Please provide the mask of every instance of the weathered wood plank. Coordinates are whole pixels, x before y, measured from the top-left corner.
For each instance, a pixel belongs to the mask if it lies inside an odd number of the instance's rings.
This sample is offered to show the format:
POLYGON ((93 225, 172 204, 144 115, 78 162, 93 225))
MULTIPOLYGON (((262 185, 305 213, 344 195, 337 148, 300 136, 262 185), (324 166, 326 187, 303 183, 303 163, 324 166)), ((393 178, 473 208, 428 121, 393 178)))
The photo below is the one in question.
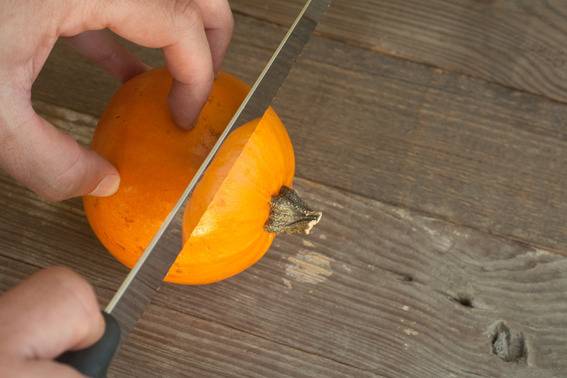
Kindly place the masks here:
MULTIPOLYGON (((146 313, 119 353, 110 373, 110 377, 154 377, 158 376, 177 377, 197 377, 231 376, 284 377, 350 377, 355 376, 368 377, 372 375, 322 357, 308 355, 304 352, 239 330, 217 324, 206 320, 195 318, 167 308, 150 305, 146 313)), ((14 259, 0 255, 0 292, 7 290, 40 268, 20 261, 18 255, 14 259)), ((105 302, 112 293, 106 288, 96 287, 98 295, 105 302)))
MULTIPOLYGON (((532 0, 481 1, 475 0, 457 0, 453 1, 437 0, 335 0, 318 30, 322 35, 379 52, 467 74, 563 101, 567 101, 567 50, 564 45, 567 38, 567 3, 560 1, 532 0)), ((230 5, 237 12, 284 25, 289 25, 304 2, 303 0, 282 1, 278 0, 233 0, 230 5)))
MULTIPOLYGON (((259 337, 242 330, 234 329, 159 306, 151 306, 139 325, 129 339, 113 367, 111 377, 149 377, 220 376, 281 377, 296 376, 347 377, 356 376, 371 377, 371 374, 321 356, 311 355, 298 348, 273 342, 267 338, 259 337)), ((105 252, 89 228, 81 206, 81 201, 77 199, 55 204, 45 203, 4 175, 0 174, 0 277, 0 291, 5 290, 41 267, 56 265, 68 266, 85 276, 95 287, 101 302, 105 304, 128 272, 105 252)), ((68 131, 83 143, 90 139, 96 120, 92 117, 36 101, 35 106, 41 114, 63 130, 68 131)))
MULTIPOLYGON (((207 320, 197 318, 161 305, 151 305, 129 340, 113 367, 114 377, 153 377, 157 376, 178 377, 221 377, 225 376, 244 377, 375 377, 375 375, 327 358, 307 353, 300 348, 275 342, 267 338, 256 336, 248 332, 207 320)), ((206 302, 199 305, 206 307, 206 302)))
POLYGON ((299 187, 313 205, 324 210, 325 217, 315 240, 298 238, 279 238, 269 255, 247 274, 214 286, 198 288, 189 292, 177 287, 167 287, 155 304, 175 307, 180 311, 253 332, 285 344, 298 346, 311 353, 327 356, 381 375, 411 377, 480 376, 487 377, 541 374, 567 374, 567 366, 561 362, 567 333, 563 328, 567 299, 564 288, 567 283, 567 259, 549 253, 401 210, 393 207, 301 180, 299 187), (501 320, 516 333, 523 333, 527 346, 527 361, 509 364, 490 353, 490 329, 501 320), (235 318, 233 314, 241 309, 244 300, 245 316, 235 318), (244 298, 237 304, 230 300, 236 297, 244 298), (206 300, 207 307, 200 306, 206 300))
POLYGON ((423 66, 390 58, 340 43, 317 38, 313 42, 280 93, 278 108, 290 131, 297 150, 299 175, 387 202, 423 211, 446 219, 517 239, 532 241, 567 254, 567 181, 564 168, 567 164, 567 130, 564 125, 567 114, 567 106, 472 78, 439 72, 423 66))
MULTIPOLYGON (((299 176, 391 203, 423 211, 448 220, 517 239, 530 241, 567 254, 567 181, 563 168, 567 162, 567 106, 476 79, 444 72, 421 65, 388 57, 318 36, 312 40, 278 96, 276 105, 290 132, 296 148, 299 176)), ((90 114, 100 112, 114 86, 99 80, 96 71, 61 50, 57 50, 38 84, 37 98, 75 109, 89 109, 90 114), (81 76, 92 79, 85 93, 71 67, 81 65, 81 76), (59 96, 60 90, 48 92, 57 82, 75 97, 59 96)), ((249 18, 238 17, 239 28, 227 59, 226 68, 249 80, 260 70, 284 29, 249 18)))
MULTIPOLYGON (((417 214, 373 200, 301 179, 296 183, 306 199, 326 214, 313 238, 279 237, 266 257, 245 273, 218 284, 200 287, 167 286, 160 292, 113 368, 114 376, 130 376, 140 366, 142 376, 221 376, 226 367, 233 365, 237 375, 265 377, 271 366, 275 375, 338 376, 470 377, 474 376, 549 377, 567 375, 567 317, 567 257, 417 214), (506 362, 491 352, 491 330, 502 321, 514 335, 523 334, 527 352, 511 356, 516 362, 506 362)), ((0 258, 18 262, 10 267, 19 278, 36 267, 63 263, 79 271, 98 287, 102 303, 107 300, 111 289, 116 288, 125 271, 104 252, 88 228, 78 201, 47 205, 2 175, 0 182, 0 258)), ((68 118, 87 120, 41 103, 37 105, 56 123, 69 124, 68 118)), ((87 121, 77 123, 76 128, 90 128, 87 121)))

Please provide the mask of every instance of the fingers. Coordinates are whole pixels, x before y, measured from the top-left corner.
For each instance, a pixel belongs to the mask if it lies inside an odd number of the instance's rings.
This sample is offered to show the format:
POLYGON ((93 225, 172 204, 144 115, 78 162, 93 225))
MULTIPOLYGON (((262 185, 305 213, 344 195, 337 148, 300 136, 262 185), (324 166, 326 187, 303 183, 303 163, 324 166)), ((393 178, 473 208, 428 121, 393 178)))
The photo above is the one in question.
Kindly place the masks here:
POLYGON ((0 296, 0 354, 30 360, 53 359, 65 351, 80 349, 90 346, 100 338, 104 331, 104 321, 99 309, 98 303, 92 287, 80 276, 66 268, 48 268, 33 275, 19 285, 0 296))
POLYGON ((196 2, 189 0, 167 0, 158 2, 136 2, 128 1, 114 2, 105 11, 109 28, 123 37, 136 43, 149 47, 158 47, 163 49, 167 66, 174 80, 169 99, 174 121, 181 127, 190 128, 197 116, 207 97, 211 87, 214 74, 213 70, 211 53, 206 36, 201 12, 196 2))
POLYGON ((109 32, 102 30, 97 30, 93 31, 88 31, 69 38, 68 43, 84 56, 98 65, 108 72, 122 81, 126 81, 132 77, 145 71, 147 66, 123 46, 116 41, 109 32))
POLYGON ((201 12, 205 29, 212 56, 214 71, 218 72, 232 36, 234 25, 234 19, 228 1, 224 0, 196 0, 201 12))
POLYGON ((214 76, 212 61, 206 36, 204 29, 198 27, 185 32, 185 36, 175 43, 163 48, 168 68, 174 79, 169 98, 169 104, 172 110, 172 116, 177 125, 187 129, 191 128, 207 98, 211 88, 214 76), (193 54, 195 50, 203 53, 193 54))
MULTIPOLYGON (((91 29, 107 27, 119 35, 133 42, 147 47, 163 49, 167 65, 174 79, 169 101, 172 109, 172 116, 180 127, 190 128, 205 102, 210 91, 214 75, 214 66, 219 66, 229 41, 232 30, 232 19, 227 0, 177 0, 145 1, 123 0, 107 2, 105 8, 94 2, 77 2, 82 9, 78 11, 85 21, 81 28, 91 29)), ((61 31, 62 35, 72 35, 77 32, 77 21, 69 22, 67 31, 64 24, 61 31)))
POLYGON ((118 188, 120 180, 118 172, 113 166, 97 154, 80 146, 73 138, 57 130, 34 112, 28 100, 23 94, 6 105, 11 109, 5 120, 0 117, 0 167, 6 171, 19 181, 47 200, 58 201, 77 196, 88 194, 99 196, 107 196, 113 194, 118 188))

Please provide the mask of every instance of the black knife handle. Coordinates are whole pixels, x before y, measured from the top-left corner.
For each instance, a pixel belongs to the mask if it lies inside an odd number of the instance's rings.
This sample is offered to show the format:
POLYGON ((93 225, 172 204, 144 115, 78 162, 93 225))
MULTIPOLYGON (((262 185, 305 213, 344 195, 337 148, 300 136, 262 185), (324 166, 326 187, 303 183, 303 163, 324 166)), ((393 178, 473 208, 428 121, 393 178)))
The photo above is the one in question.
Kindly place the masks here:
POLYGON ((56 361, 69 365, 88 377, 95 378, 106 378, 108 368, 119 345, 121 336, 121 330, 119 324, 113 316, 107 313, 103 312, 103 316, 105 321, 105 330, 103 336, 94 344, 88 348, 76 351, 72 351, 66 352, 58 357, 56 361))

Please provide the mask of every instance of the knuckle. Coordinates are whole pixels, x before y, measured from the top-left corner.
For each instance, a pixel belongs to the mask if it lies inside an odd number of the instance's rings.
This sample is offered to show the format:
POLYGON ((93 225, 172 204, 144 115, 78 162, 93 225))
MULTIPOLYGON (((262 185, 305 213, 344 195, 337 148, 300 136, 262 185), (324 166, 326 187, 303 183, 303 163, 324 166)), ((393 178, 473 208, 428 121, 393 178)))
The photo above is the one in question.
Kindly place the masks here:
POLYGON ((50 189, 51 188, 41 188, 37 190, 35 190, 35 193, 43 200, 49 202, 58 202, 62 201, 66 199, 66 195, 60 192, 55 191, 50 189))
POLYGON ((201 20, 200 8, 199 7, 194 0, 173 0, 172 5, 172 14, 175 19, 178 15, 182 15, 184 19, 190 22, 195 22, 201 20))
POLYGON ((227 0, 218 0, 214 2, 216 5, 216 14, 220 17, 225 21, 227 25, 233 25, 234 23, 233 12, 232 14, 231 8, 227 0))
POLYGON ((103 65, 108 65, 120 61, 120 56, 118 51, 114 49, 107 49, 103 51, 99 54, 100 55, 95 56, 94 61, 96 64, 103 65))
MULTIPOLYGON (((55 184, 45 184, 35 188, 32 188, 38 197, 45 201, 50 202, 60 202, 65 200, 69 198, 73 195, 73 190, 68 186, 63 186, 55 184)), ((76 185, 72 185, 73 188, 76 185)))
POLYGON ((68 198, 73 195, 78 194, 78 190, 84 177, 84 154, 81 148, 77 145, 76 145, 73 152, 66 165, 52 179, 44 190, 44 194, 48 196, 53 201, 59 201, 68 198))
POLYGON ((44 274, 48 275, 55 278, 56 282, 66 289, 70 288, 74 291, 80 292, 80 294, 85 294, 86 289, 89 284, 77 273, 73 270, 67 267, 63 266, 53 266, 44 269, 44 274))
POLYGON ((199 0, 198 3, 202 12, 206 15, 207 23, 211 24, 212 27, 217 28, 224 29, 228 31, 232 31, 234 24, 234 20, 232 11, 230 6, 227 0, 199 0))
POLYGON ((71 197, 74 192, 74 188, 78 186, 73 183, 68 179, 68 175, 59 176, 51 182, 47 179, 39 183, 35 183, 32 188, 37 195, 42 199, 49 202, 58 202, 63 201, 71 197))
POLYGON ((97 299, 94 290, 87 280, 71 269, 63 266, 55 266, 44 269, 44 274, 47 274, 53 277, 60 291, 68 293, 68 298, 72 298, 73 301, 79 302, 80 306, 88 317, 99 312, 97 299))
POLYGON ((233 31, 235 23, 233 14, 230 10, 230 7, 229 10, 227 14, 226 19, 225 21, 227 30, 231 33, 233 31))
POLYGON ((90 333, 94 324, 98 321, 101 316, 97 298, 93 288, 86 279, 74 271, 66 267, 59 266, 47 268, 49 274, 52 274, 56 281, 62 295, 65 295, 71 306, 78 312, 79 316, 84 321, 74 322, 73 331, 79 340, 90 333))

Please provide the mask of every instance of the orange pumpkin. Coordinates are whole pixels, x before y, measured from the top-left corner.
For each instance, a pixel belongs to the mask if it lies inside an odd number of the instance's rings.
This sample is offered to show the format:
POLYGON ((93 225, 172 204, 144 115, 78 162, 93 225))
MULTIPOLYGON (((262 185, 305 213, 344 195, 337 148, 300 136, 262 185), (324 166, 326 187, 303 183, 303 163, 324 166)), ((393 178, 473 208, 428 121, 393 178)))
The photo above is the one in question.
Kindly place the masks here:
MULTIPOLYGON (((121 184, 117 194, 104 198, 88 196, 83 199, 87 217, 96 235, 113 256, 128 267, 133 266, 173 206, 248 92, 249 86, 232 76, 222 72, 216 79, 211 93, 192 131, 184 131, 175 126, 168 111, 167 97, 172 80, 166 70, 160 69, 147 72, 125 83, 114 96, 100 120, 94 135, 92 148, 116 166, 121 176, 121 184)), ((321 213, 310 210, 291 188, 294 171, 294 157, 292 145, 284 126, 271 107, 264 116, 238 128, 229 136, 188 202, 184 214, 183 232, 184 246, 166 277, 166 281, 184 284, 203 284, 222 280, 242 271, 256 262, 264 255, 278 232, 307 232, 319 221, 321 213)))

